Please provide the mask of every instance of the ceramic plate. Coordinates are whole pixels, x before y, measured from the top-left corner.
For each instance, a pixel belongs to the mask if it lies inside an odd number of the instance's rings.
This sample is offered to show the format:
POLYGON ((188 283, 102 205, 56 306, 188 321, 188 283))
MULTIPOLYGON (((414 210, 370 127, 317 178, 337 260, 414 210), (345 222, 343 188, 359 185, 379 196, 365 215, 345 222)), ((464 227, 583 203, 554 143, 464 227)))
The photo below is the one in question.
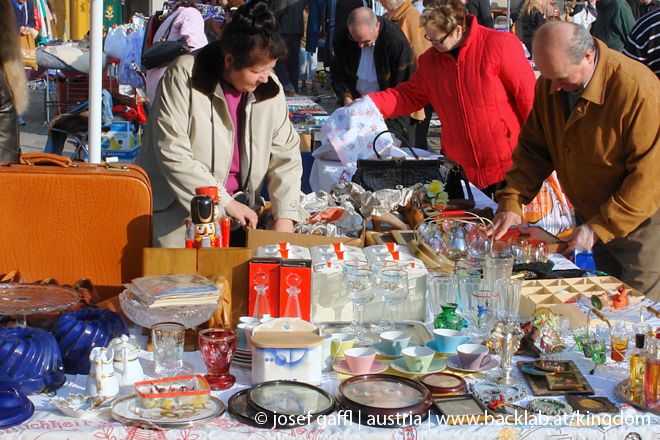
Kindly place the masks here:
POLYGON ((521 400, 527 396, 527 391, 522 385, 503 385, 490 382, 478 382, 471 385, 472 393, 477 396, 480 400, 486 404, 503 397, 505 402, 509 403, 513 403, 521 400))
MULTIPOLYGON (((339 373, 349 375, 357 375, 357 373, 353 373, 349 370, 347 362, 344 360, 337 361, 332 365, 333 369, 339 373)), ((374 361, 371 368, 369 372, 363 374, 375 374, 383 372, 388 369, 388 365, 383 362, 379 361, 374 361)))
MULTIPOLYGON (((386 353, 383 345, 382 342, 378 342, 371 347, 376 350, 377 354, 382 357, 388 359, 394 359, 399 358, 402 356, 400 355, 391 355, 386 353)), ((415 347, 419 345, 413 343, 409 343, 407 347, 415 347)))
POLYGON ((440 351, 437 349, 436 342, 435 340, 432 340, 427 343, 426 342, 426 347, 427 347, 435 351, 440 354, 446 355, 451 354, 455 354, 456 352, 455 350, 452 352, 447 353, 445 352, 440 351))
POLYGON ((79 393, 77 394, 69 394, 67 398, 61 397, 55 397, 49 401, 49 405, 53 406, 69 417, 84 419, 96 417, 105 412, 109 413, 111 409, 110 404, 111 402, 104 403, 102 407, 93 407, 88 396, 79 393))
POLYGON ((444 370, 446 366, 445 361, 438 359, 433 359, 429 367, 428 371, 424 372, 415 372, 409 371, 404 359, 402 357, 391 362, 390 366, 395 370, 403 373, 420 375, 422 374, 435 373, 444 370))
POLYGON ((234 359, 231 364, 231 365, 235 365, 237 366, 251 368, 252 364, 250 360, 250 362, 245 361, 241 361, 234 359))
POLYGON ((463 366, 458 355, 447 357, 446 361, 446 365, 451 368, 458 371, 470 373, 476 373, 483 372, 491 370, 495 368, 499 365, 499 361, 494 358, 487 364, 483 368, 476 370, 471 370, 463 368, 463 366))
POLYGON ((222 415, 225 410, 225 405, 218 399, 211 396, 211 399, 207 405, 178 410, 166 410, 158 408, 148 409, 142 408, 139 404, 138 396, 134 394, 120 399, 115 402, 112 407, 112 418, 122 423, 143 428, 160 429, 173 429, 206 424, 208 422, 222 415))

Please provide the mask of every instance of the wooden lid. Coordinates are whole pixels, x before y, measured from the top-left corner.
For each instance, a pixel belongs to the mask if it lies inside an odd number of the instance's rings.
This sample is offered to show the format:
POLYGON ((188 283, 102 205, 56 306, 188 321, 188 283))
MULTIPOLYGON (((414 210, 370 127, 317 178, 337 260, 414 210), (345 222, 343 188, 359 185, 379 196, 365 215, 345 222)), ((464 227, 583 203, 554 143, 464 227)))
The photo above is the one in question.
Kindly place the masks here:
POLYGON ((251 337, 251 344, 256 347, 261 348, 308 348, 320 346, 323 342, 323 338, 317 334, 309 332, 291 332, 267 331, 265 332, 253 333, 251 337))
POLYGON ((431 373, 421 377, 420 380, 434 395, 443 394, 455 394, 461 392, 466 389, 467 385, 466 381, 462 377, 449 373, 431 373))

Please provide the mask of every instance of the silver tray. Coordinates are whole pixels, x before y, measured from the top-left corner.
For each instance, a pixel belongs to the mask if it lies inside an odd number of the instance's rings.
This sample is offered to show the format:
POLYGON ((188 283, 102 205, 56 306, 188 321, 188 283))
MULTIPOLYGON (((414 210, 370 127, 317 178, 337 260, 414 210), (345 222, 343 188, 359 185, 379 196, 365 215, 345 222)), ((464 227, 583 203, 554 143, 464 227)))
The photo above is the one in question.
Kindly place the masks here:
MULTIPOLYGON (((410 333, 411 337, 410 341, 411 343, 423 346, 428 342, 434 339, 432 335, 422 323, 413 321, 396 322, 396 330, 410 333)), ((315 323, 324 333, 340 333, 342 328, 350 324, 350 322, 344 321, 332 321, 330 322, 319 322, 315 323)), ((370 338, 377 344, 380 340, 380 336, 370 331, 370 327, 377 324, 377 322, 365 322, 364 325, 367 330, 366 336, 370 338)))
POLYGON ((628 379, 622 381, 616 385, 614 390, 617 398, 621 400, 621 401, 641 410, 646 411, 652 413, 656 415, 660 415, 660 411, 648 408, 643 403, 637 402, 631 399, 629 391, 630 387, 630 380, 628 379))
POLYGON ((177 429, 195 426, 200 426, 221 416, 225 411, 225 405, 218 399, 212 396, 207 408, 200 411, 193 415, 179 419, 173 418, 163 418, 143 417, 133 412, 136 408, 145 411, 137 404, 138 396, 135 394, 117 399, 112 406, 112 418, 117 421, 125 425, 138 427, 144 429, 153 429, 157 430, 168 429, 177 429))

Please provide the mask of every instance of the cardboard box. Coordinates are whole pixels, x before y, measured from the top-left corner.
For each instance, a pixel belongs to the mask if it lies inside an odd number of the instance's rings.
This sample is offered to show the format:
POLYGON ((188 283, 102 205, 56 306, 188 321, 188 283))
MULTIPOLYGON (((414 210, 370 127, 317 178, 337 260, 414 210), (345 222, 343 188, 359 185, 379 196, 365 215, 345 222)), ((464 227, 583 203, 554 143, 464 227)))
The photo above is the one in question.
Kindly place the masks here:
POLYGON ((328 245, 334 242, 342 242, 347 245, 363 247, 363 238, 331 237, 308 234, 286 233, 271 231, 252 229, 248 229, 247 234, 247 248, 254 250, 262 246, 275 244, 281 242, 288 242, 292 245, 296 245, 310 248, 314 246, 323 245, 328 245))
POLYGON ((300 151, 304 152, 308 152, 312 151, 312 138, 310 134, 301 133, 299 134, 300 138, 300 151))
POLYGON ((133 123, 129 121, 114 120, 112 123, 109 131, 103 134, 101 139, 102 157, 117 157, 121 163, 134 163, 139 151, 141 145, 142 133, 141 128, 136 134, 133 130, 133 123))
POLYGON ((311 287, 311 260, 283 260, 280 269, 280 279, 279 302, 280 307, 279 316, 283 318, 286 314, 286 310, 290 296, 288 290, 290 289, 288 277, 292 274, 297 274, 300 278, 300 284, 297 286, 300 291, 297 295, 301 313, 301 318, 306 321, 310 321, 310 315, 311 307, 310 303, 311 287))
POLYGON ((257 273, 264 272, 268 278, 267 283, 268 289, 266 293, 268 297, 270 310, 270 317, 276 318, 280 316, 280 268, 281 258, 276 258, 256 257, 251 259, 249 266, 249 303, 248 312, 249 316, 253 316, 257 293, 255 289, 256 285, 254 280, 257 273))

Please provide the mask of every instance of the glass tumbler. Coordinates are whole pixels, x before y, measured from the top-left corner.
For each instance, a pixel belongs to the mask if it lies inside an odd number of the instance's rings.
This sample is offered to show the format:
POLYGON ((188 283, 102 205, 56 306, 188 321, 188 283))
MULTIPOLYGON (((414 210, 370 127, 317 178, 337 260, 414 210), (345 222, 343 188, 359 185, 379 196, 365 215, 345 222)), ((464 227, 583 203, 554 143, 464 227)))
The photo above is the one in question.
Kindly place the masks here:
POLYGON ((513 318, 518 314, 521 297, 521 292, 523 280, 521 279, 499 279, 495 281, 495 290, 499 295, 499 301, 500 317, 509 318, 513 318))
POLYGON ((529 258, 531 263, 537 262, 544 263, 548 261, 548 249, 546 243, 542 241, 538 240, 531 240, 528 246, 528 250, 529 258))
POLYGON ((203 330, 198 335, 198 341, 203 360, 206 365, 208 373, 205 377, 210 385, 211 389, 215 391, 230 389, 236 381, 235 377, 229 373, 230 364, 234 357, 237 346, 237 335, 234 330, 226 328, 212 328, 203 330))
POLYGON ((472 303, 473 323, 478 337, 485 337, 492 329, 497 319, 499 295, 495 292, 488 290, 479 290, 472 293, 472 303))
POLYGON ((181 324, 172 322, 158 323, 151 327, 152 344, 156 374, 161 378, 176 376, 183 367, 183 360, 185 333, 185 327, 181 324))
POLYGON ((491 253, 486 255, 484 266, 484 280, 486 284, 486 288, 491 291, 495 291, 495 280, 502 279, 511 279, 514 260, 514 256, 508 253, 491 253))

